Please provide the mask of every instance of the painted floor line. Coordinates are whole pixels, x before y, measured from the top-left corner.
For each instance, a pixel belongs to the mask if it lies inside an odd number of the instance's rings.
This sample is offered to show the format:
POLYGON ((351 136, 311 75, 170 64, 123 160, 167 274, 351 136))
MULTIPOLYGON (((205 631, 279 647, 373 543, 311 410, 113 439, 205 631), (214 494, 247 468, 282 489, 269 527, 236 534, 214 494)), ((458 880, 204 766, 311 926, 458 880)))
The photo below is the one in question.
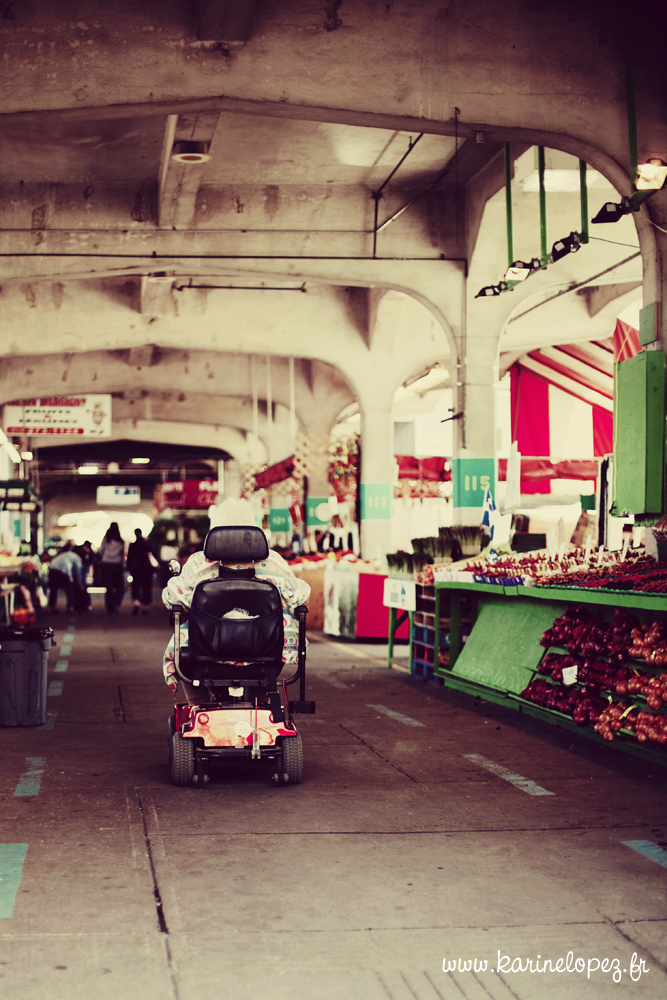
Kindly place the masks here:
POLYGON ((56 680, 52 680, 48 687, 47 693, 47 697, 61 696, 63 691, 64 681, 56 680))
POLYGON ((623 844, 647 858, 659 864, 664 867, 667 867, 667 851, 651 841, 643 840, 634 840, 630 841, 622 841, 623 844))
POLYGON ((464 754, 462 757, 482 767, 528 794, 535 796, 550 796, 556 794, 545 789, 537 784, 533 781, 513 772, 506 768, 489 760, 478 754, 464 754))
POLYGON ((326 682, 335 688, 341 690, 350 690, 349 686, 322 672, 316 672, 311 670, 310 674, 318 679, 326 682))
POLYGON ((394 720, 413 727, 425 727, 424 724, 405 715, 381 705, 375 705, 369 704, 368 707, 389 717, 394 720))
POLYGON ((19 797, 38 796, 46 762, 46 758, 40 757, 28 757, 26 760, 26 769, 21 775, 14 794, 15 797, 19 797))
POLYGON ((23 866, 29 844, 0 844, 0 919, 12 919, 16 896, 20 885, 23 866))
POLYGON ((57 661, 55 667, 55 671, 60 673, 66 671, 68 667, 68 660, 64 659, 57 661))
POLYGON ((68 632, 63 635, 62 640, 62 641, 66 643, 70 643, 74 641, 75 636, 72 632, 68 632))
POLYGON ((380 663, 386 666, 386 659, 381 658, 355 648, 352 644, 349 645, 309 633, 307 638, 311 641, 335 647, 344 653, 363 659, 368 659, 375 662, 380 663))
POLYGON ((46 719, 45 723, 39 726, 35 727, 37 730, 46 731, 50 731, 54 729, 55 724, 58 712, 54 711, 46 711, 46 719))
POLYGON ((61 656, 66 657, 70 656, 71 654, 71 645, 63 645, 60 650, 61 656))

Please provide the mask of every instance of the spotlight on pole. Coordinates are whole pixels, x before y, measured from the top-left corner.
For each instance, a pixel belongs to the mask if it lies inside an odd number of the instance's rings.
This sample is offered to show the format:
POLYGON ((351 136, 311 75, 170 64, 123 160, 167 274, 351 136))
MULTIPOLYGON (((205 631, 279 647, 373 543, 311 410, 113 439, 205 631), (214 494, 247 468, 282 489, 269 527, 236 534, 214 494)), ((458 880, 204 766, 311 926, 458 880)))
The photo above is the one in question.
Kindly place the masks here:
POLYGON ((632 210, 630 204, 630 199, 623 197, 620 204, 611 202, 605 203, 596 216, 590 221, 594 224, 601 223, 612 223, 617 221, 632 210))
POLYGON ((581 246, 580 235, 576 232, 571 232, 569 236, 557 241, 553 244, 551 258, 554 263, 571 253, 577 252, 581 246))
POLYGON ((520 261, 516 261, 511 264, 504 275, 505 282, 519 282, 524 280, 537 270, 542 267, 542 261, 538 258, 533 258, 528 262, 520 261))
POLYGON ((474 298, 487 297, 495 297, 508 290, 509 288, 507 281, 503 280, 500 280, 497 285, 491 285, 483 287, 474 298))

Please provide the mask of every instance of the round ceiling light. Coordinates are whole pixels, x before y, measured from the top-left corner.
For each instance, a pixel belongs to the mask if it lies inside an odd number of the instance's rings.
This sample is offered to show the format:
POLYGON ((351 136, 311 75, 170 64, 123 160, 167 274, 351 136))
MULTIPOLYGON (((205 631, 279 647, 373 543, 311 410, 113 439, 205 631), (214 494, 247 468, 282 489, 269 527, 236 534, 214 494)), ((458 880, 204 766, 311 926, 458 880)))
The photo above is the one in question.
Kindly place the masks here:
POLYGON ((208 152, 208 144, 206 143, 191 141, 182 141, 174 144, 171 155, 171 159, 176 162, 184 164, 202 164, 212 160, 208 152))

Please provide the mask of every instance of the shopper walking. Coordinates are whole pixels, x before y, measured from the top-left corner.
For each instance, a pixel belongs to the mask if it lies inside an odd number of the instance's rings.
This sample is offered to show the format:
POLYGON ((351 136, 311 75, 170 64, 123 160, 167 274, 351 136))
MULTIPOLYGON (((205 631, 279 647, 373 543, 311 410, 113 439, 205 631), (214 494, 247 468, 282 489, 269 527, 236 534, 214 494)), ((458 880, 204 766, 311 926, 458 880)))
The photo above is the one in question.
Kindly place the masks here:
POLYGON ((135 532, 135 541, 129 545, 127 556, 127 568, 132 577, 132 596, 133 602, 132 617, 137 616, 140 612, 144 615, 148 615, 152 601, 153 570, 159 565, 150 542, 143 537, 141 529, 137 528, 135 532))
POLYGON ((98 550, 98 554, 103 584, 106 588, 105 599, 106 614, 110 616, 119 614, 124 592, 124 544, 120 534, 118 523, 112 522, 98 550))
POLYGON ((75 594, 81 583, 83 565, 79 556, 73 551, 71 542, 66 542, 62 549, 51 561, 49 565, 49 610, 53 613, 57 613, 57 602, 59 590, 63 590, 66 596, 67 612, 75 612, 75 594))

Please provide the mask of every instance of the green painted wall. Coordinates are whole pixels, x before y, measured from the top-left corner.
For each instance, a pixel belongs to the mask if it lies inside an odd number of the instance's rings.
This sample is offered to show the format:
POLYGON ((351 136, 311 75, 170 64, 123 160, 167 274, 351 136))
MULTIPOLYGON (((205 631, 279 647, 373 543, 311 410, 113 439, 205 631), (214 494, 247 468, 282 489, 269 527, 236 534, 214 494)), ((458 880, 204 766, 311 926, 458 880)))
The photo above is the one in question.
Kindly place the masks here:
POLYGON ((664 450, 665 446, 665 356, 663 351, 643 351, 634 357, 616 364, 614 384, 614 449, 613 512, 619 516, 625 510, 635 514, 661 514, 663 509, 664 450))

